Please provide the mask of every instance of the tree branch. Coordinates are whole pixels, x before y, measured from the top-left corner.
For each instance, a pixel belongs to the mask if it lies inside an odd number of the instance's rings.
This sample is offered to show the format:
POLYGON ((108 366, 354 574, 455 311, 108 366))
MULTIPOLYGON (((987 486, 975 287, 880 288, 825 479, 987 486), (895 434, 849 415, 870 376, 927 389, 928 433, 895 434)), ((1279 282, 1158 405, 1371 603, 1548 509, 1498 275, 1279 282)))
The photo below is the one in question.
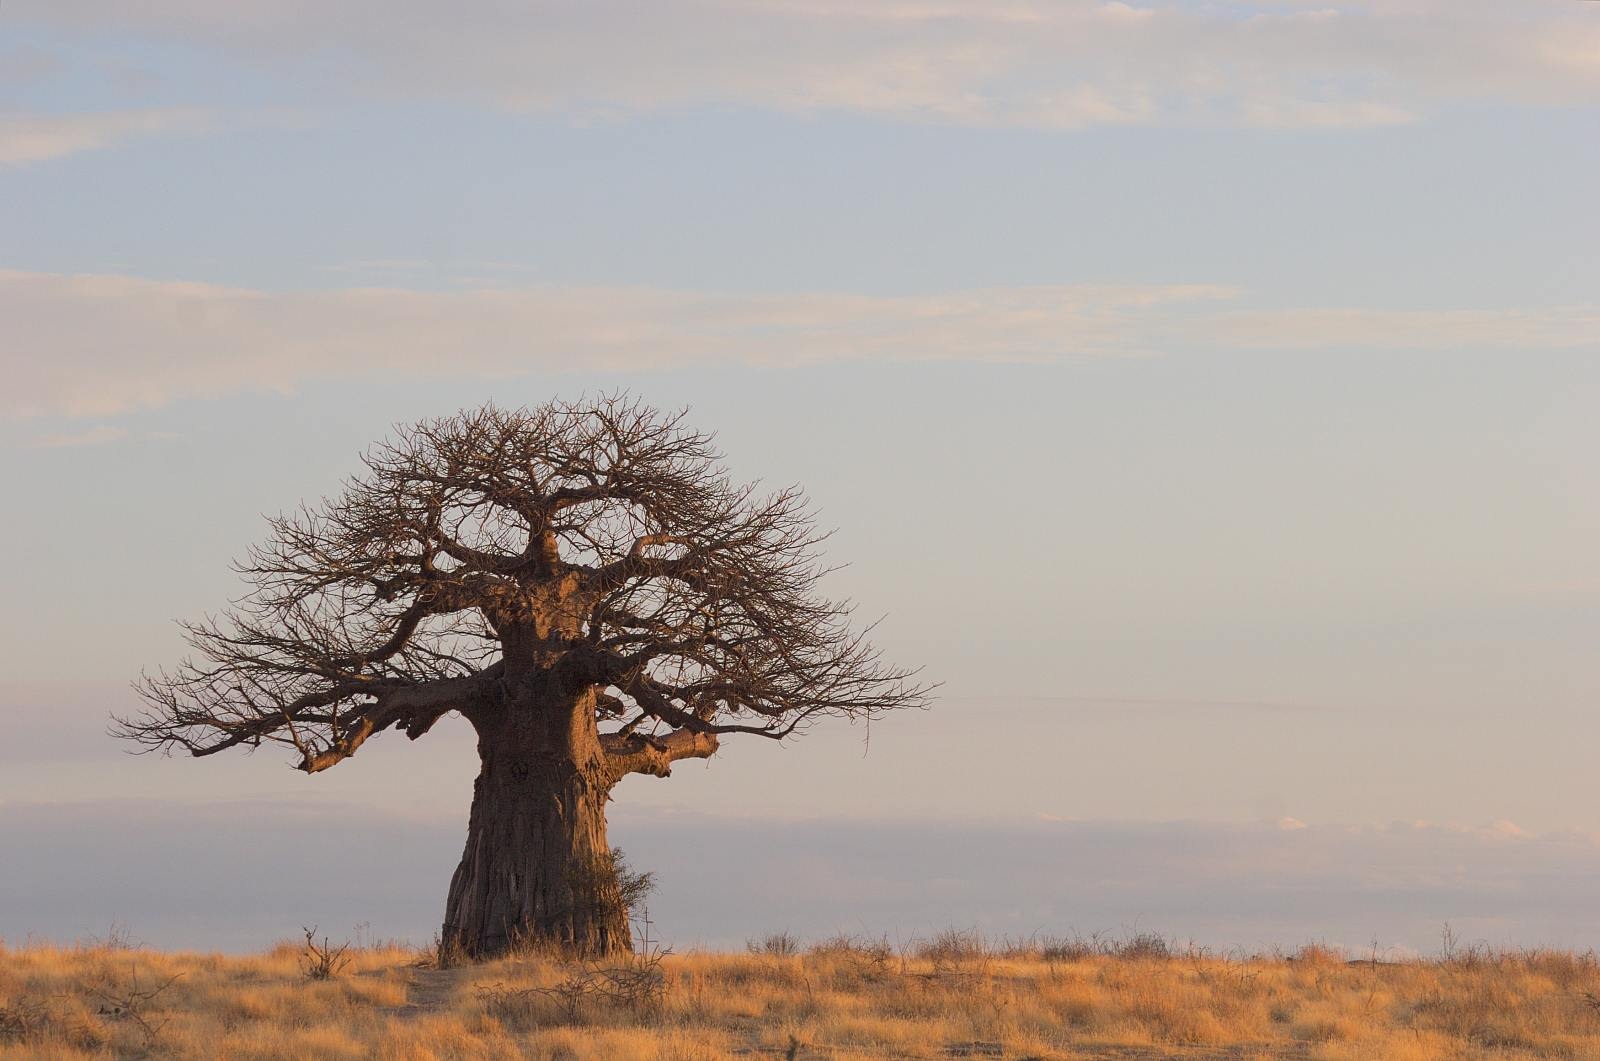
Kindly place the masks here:
POLYGON ((672 763, 687 758, 709 758, 717 752, 719 745, 717 734, 678 729, 659 737, 637 733, 622 733, 602 734, 601 739, 614 782, 631 773, 642 773, 664 778, 670 776, 672 763))
POLYGON ((372 733, 397 725, 402 726, 410 739, 416 739, 428 731, 436 721, 451 710, 469 711, 484 700, 504 666, 498 663, 494 668, 470 677, 447 679, 398 689, 367 707, 354 710, 340 724, 345 731, 317 752, 307 751, 298 768, 307 773, 316 773, 334 766, 353 755, 372 733))
POLYGON ((823 716, 863 719, 926 702, 927 689, 881 661, 875 648, 851 626, 851 604, 822 595, 821 533, 803 493, 792 486, 764 496, 730 479, 710 436, 683 427, 683 413, 660 413, 624 395, 510 411, 490 406, 412 425, 362 458, 366 469, 335 498, 270 520, 270 536, 235 569, 252 585, 234 608, 185 627, 195 659, 140 683, 145 713, 118 721, 118 734, 151 749, 203 755, 272 741, 296 748, 300 768, 314 774, 348 759, 374 735, 393 728, 418 739, 453 707, 473 718, 490 697, 516 711, 543 711, 539 682, 594 698, 587 731, 620 724, 601 739, 620 771, 661 773, 678 757, 711 755, 722 735, 745 733, 778 739, 823 716))

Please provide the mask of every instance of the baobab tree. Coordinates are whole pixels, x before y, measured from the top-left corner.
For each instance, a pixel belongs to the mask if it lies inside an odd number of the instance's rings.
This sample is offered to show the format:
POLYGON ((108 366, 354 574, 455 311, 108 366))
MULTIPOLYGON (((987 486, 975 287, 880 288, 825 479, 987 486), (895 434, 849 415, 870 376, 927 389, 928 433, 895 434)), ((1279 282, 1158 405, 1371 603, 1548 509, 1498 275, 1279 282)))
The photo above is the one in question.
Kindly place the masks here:
POLYGON ((889 666, 850 619, 851 605, 821 595, 820 534, 803 494, 796 487, 765 495, 728 477, 710 436, 624 396, 511 411, 490 406, 405 428, 370 452, 338 497, 270 520, 270 535, 236 566, 251 588, 229 611, 183 627, 194 656, 136 682, 145 711, 117 721, 117 733, 146 747, 201 756, 275 743, 293 748, 298 769, 313 775, 347 761, 374 736, 395 730, 417 740, 453 711, 472 723, 480 759, 464 853, 450 884, 442 935, 446 944, 474 957, 494 956, 520 940, 550 942, 588 956, 623 951, 632 943, 606 836, 606 804, 614 787, 631 773, 667 777, 677 760, 711 757, 733 733, 779 740, 827 717, 867 720, 926 700, 908 671, 889 666))

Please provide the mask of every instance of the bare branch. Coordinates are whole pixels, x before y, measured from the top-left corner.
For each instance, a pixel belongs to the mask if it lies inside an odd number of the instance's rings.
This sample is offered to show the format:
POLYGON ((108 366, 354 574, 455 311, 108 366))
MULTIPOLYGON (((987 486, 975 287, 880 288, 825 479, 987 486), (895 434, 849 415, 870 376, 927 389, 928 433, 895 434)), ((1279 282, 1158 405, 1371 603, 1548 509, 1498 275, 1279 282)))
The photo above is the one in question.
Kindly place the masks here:
POLYGON ((593 705, 590 733, 600 721, 616 725, 601 741, 614 771, 661 773, 678 757, 714 754, 719 736, 737 733, 783 738, 826 716, 866 719, 927 701, 910 672, 883 665, 876 649, 850 625, 852 605, 823 595, 822 533, 803 494, 792 486, 765 496, 728 478, 711 438, 624 395, 507 411, 492 406, 406 427, 364 457, 364 469, 336 498, 270 520, 270 535, 237 566, 251 589, 232 610, 185 627, 195 658, 137 684, 147 710, 118 724, 117 733, 147 748, 203 755, 273 742, 294 748, 300 769, 317 773, 349 758, 374 735, 395 728, 419 738, 452 709, 479 724, 506 711, 533 710, 529 690, 557 678, 593 705))
POLYGON ((602 741, 614 780, 632 773, 642 773, 664 778, 670 776, 671 764, 685 758, 709 758, 718 751, 719 743, 715 734, 685 730, 677 730, 660 737, 635 733, 602 735, 602 741))

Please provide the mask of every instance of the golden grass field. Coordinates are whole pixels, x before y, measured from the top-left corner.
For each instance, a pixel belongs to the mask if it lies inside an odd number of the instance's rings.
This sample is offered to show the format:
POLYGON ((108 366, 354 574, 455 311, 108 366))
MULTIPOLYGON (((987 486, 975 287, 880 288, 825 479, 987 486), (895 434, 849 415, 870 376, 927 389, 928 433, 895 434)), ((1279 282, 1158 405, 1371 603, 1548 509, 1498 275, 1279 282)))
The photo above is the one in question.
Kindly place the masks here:
POLYGON ((348 964, 326 980, 308 976, 304 946, 289 943, 254 957, 162 952, 114 945, 0 947, 0 1058, 393 1059, 517 1058, 699 1061, 727 1057, 827 1058, 1192 1059, 1296 1058, 1371 1061, 1476 1058, 1600 1058, 1600 965, 1592 955, 1471 949, 1442 960, 1363 961, 1315 947, 1291 956, 1226 959, 1173 949, 1149 936, 1109 948, 1062 942, 985 948, 973 934, 946 933, 929 944, 903 948, 842 939, 793 954, 786 936, 741 953, 687 953, 601 966, 534 957, 443 968, 426 952, 383 946, 347 951, 348 964))

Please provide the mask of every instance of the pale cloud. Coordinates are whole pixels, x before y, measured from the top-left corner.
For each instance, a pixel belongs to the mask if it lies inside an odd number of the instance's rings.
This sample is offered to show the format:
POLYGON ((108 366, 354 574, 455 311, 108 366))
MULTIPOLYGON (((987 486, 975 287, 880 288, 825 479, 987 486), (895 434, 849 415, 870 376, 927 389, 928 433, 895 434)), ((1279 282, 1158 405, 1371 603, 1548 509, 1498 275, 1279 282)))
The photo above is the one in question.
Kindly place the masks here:
POLYGON ((51 434, 37 437, 27 447, 37 449, 82 447, 99 445, 121 440, 127 437, 127 429, 111 425, 103 425, 79 432, 51 434))
POLYGON ((378 0, 350 0, 333 20, 312 0, 248 0, 222 5, 170 0, 105 5, 87 0, 21 0, 12 17, 46 24, 117 25, 134 32, 165 35, 277 63, 289 56, 322 73, 324 92, 469 98, 511 107, 602 114, 710 103, 804 112, 851 111, 915 121, 1069 129, 1100 125, 1176 124, 1308 127, 1388 125, 1466 100, 1586 105, 1600 101, 1600 14, 1593 5, 1543 0, 1493 4, 1416 0, 1303 4, 1265 0, 1225 4, 1103 2, 1099 0, 785 0, 756 4, 701 0, 662 4, 641 0, 566 0, 523 5, 423 0, 400 9, 378 0))
POLYGON ((501 377, 543 370, 641 370, 724 363, 790 365, 840 359, 1037 360, 1139 353, 1152 324, 1188 305, 1228 297, 1229 289, 1211 286, 1047 287, 968 291, 920 297, 878 297, 844 294, 744 295, 623 288, 548 287, 440 292, 374 288, 285 293, 132 278, 0 272, 0 317, 7 321, 4 355, 11 384, 0 411, 96 415, 248 390, 288 391, 312 380, 370 377, 416 379, 463 375, 501 377))
POLYGON ((1600 318, 1593 309, 1414 311, 1335 309, 1260 310, 1242 306, 1240 292, 1220 285, 1046 286, 967 290, 915 296, 875 296, 837 293, 733 294, 618 287, 509 287, 445 292, 384 288, 351 288, 287 293, 119 276, 0 272, 0 318, 8 322, 3 355, 9 383, 0 413, 101 416, 193 398, 257 391, 287 392, 313 381, 515 376, 538 371, 642 371, 722 364, 789 366, 841 360, 1002 362, 1050 362, 1079 357, 1123 357, 1219 347, 1270 349, 1555 349, 1596 344, 1600 318))
POLYGON ((0 113, 0 165, 21 165, 109 147, 132 138, 165 134, 202 131, 210 124, 207 112, 192 108, 173 108, 65 114, 0 113))
POLYGON ((1494 348, 1537 350, 1600 346, 1600 308, 1579 306, 1537 309, 1376 310, 1355 308, 1304 308, 1219 313, 1207 322, 1214 342, 1238 348, 1301 349, 1377 347, 1394 350, 1494 348))

